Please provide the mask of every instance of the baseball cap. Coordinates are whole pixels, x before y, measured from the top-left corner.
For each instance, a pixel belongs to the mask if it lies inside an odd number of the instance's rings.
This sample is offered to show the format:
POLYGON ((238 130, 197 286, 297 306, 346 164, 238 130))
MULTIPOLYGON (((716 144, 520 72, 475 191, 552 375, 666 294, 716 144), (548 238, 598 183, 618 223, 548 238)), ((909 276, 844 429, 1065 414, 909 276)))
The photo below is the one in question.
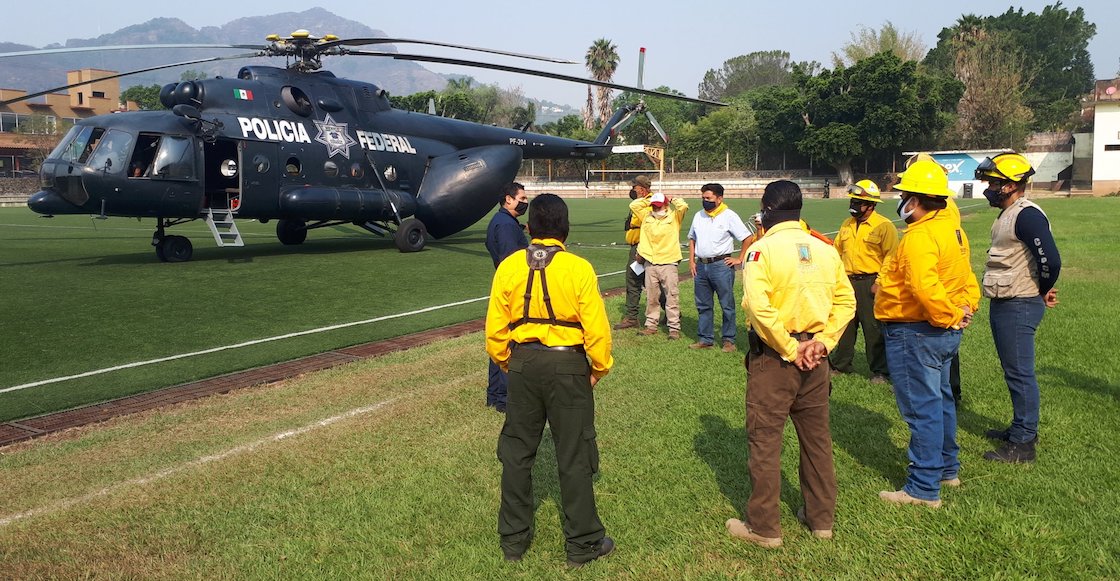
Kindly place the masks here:
POLYGON ((663 193, 658 192, 653 194, 650 199, 651 206, 662 206, 667 202, 663 193))
POLYGON ((638 175, 631 181, 631 185, 636 186, 640 186, 644 187, 648 189, 652 187, 652 183, 649 177, 645 175, 638 175))

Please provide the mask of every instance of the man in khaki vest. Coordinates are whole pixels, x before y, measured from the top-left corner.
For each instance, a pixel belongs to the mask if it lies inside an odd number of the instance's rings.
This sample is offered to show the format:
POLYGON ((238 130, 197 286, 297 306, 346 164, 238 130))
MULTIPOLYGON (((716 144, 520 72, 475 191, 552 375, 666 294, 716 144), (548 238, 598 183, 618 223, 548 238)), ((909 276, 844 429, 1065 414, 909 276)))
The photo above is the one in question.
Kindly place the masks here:
POLYGON ((1040 392, 1035 372, 1035 334, 1046 308, 1052 308, 1058 304, 1056 284, 1061 266, 1061 260, 1046 217, 1038 206, 1024 197, 1026 185, 1035 171, 1027 159, 1016 153, 1005 153, 984 160, 975 171, 976 178, 989 183, 984 195, 992 206, 1001 210, 991 230, 992 240, 982 284, 984 295, 991 299, 990 322, 993 337, 1010 393, 1013 409, 1013 420, 1006 429, 988 430, 987 437, 1003 442, 999 448, 983 455, 989 460, 1013 463, 1035 461, 1039 418, 1040 392))

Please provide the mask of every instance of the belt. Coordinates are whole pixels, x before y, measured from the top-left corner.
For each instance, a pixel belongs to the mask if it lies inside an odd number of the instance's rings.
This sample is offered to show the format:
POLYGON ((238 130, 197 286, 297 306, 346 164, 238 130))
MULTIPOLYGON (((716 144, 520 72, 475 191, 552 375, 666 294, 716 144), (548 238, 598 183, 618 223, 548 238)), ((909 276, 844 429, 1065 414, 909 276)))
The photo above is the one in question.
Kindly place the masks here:
POLYGON ((800 341, 805 341, 813 339, 815 333, 803 332, 790 332, 789 334, 791 337, 800 341))
POLYGON ((877 277, 879 275, 876 273, 861 273, 857 274, 849 274, 848 277, 854 280, 864 280, 877 277))
POLYGON ((548 351, 573 352, 585 354, 585 349, 583 345, 559 346, 549 346, 539 342, 534 341, 532 342, 518 343, 514 342, 513 346, 533 350, 548 351))
POLYGON ((704 264, 709 264, 714 262, 721 261, 731 256, 731 254, 726 254, 718 256, 709 258, 697 257, 697 261, 704 264))

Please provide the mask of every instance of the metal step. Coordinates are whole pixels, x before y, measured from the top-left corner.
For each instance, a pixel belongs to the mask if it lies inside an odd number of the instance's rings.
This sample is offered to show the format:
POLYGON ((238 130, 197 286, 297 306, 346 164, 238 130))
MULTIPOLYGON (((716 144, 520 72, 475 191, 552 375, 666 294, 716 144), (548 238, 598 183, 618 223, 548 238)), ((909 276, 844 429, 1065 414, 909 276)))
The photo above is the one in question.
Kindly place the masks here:
POLYGON ((218 209, 208 208, 205 220, 211 231, 215 239, 217 246, 221 247, 230 246, 244 246, 243 239, 234 221, 234 215, 232 211, 227 209, 218 209))

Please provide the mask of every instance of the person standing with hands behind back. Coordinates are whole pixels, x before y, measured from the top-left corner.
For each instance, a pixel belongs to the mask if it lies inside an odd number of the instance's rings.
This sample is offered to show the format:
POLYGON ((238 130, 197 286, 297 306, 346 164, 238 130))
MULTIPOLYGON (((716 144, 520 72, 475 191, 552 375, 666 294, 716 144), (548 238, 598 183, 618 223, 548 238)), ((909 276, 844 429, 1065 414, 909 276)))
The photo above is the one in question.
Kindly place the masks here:
POLYGON ((782 545, 778 506, 781 489, 781 448, 786 417, 792 418, 800 445, 800 482, 804 503, 797 515, 817 539, 831 539, 837 494, 829 420, 829 368, 827 354, 835 345, 856 310, 855 295, 836 250, 804 230, 799 221, 803 197, 797 183, 783 180, 767 184, 761 201, 764 236, 750 247, 744 266, 744 296, 742 304, 750 324, 746 405, 751 494, 747 507, 747 521, 732 518, 725 522, 730 535, 769 549, 782 545))
MULTIPOLYGON (((517 218, 525 214, 528 208, 527 194, 521 183, 512 182, 502 187, 500 206, 488 225, 485 245, 496 268, 507 257, 514 252, 527 247, 529 242, 517 218)), ((501 413, 506 412, 507 389, 507 375, 498 365, 490 360, 486 405, 501 413)))
POLYGON ((991 231, 992 241, 983 278, 983 293, 991 299, 990 323, 995 344, 1012 400, 1013 420, 1006 429, 989 430, 986 435, 1002 442, 1001 448, 983 454, 987 460, 1014 463, 1035 461, 1041 394, 1035 372, 1035 335, 1046 308, 1053 308, 1058 304, 1056 284, 1061 266, 1061 259, 1045 215, 1037 205, 1025 198, 1025 186, 1035 171, 1026 158, 1016 153, 1004 153, 984 160, 975 171, 976 178, 989 183, 984 195, 992 206, 1001 209, 991 231))

